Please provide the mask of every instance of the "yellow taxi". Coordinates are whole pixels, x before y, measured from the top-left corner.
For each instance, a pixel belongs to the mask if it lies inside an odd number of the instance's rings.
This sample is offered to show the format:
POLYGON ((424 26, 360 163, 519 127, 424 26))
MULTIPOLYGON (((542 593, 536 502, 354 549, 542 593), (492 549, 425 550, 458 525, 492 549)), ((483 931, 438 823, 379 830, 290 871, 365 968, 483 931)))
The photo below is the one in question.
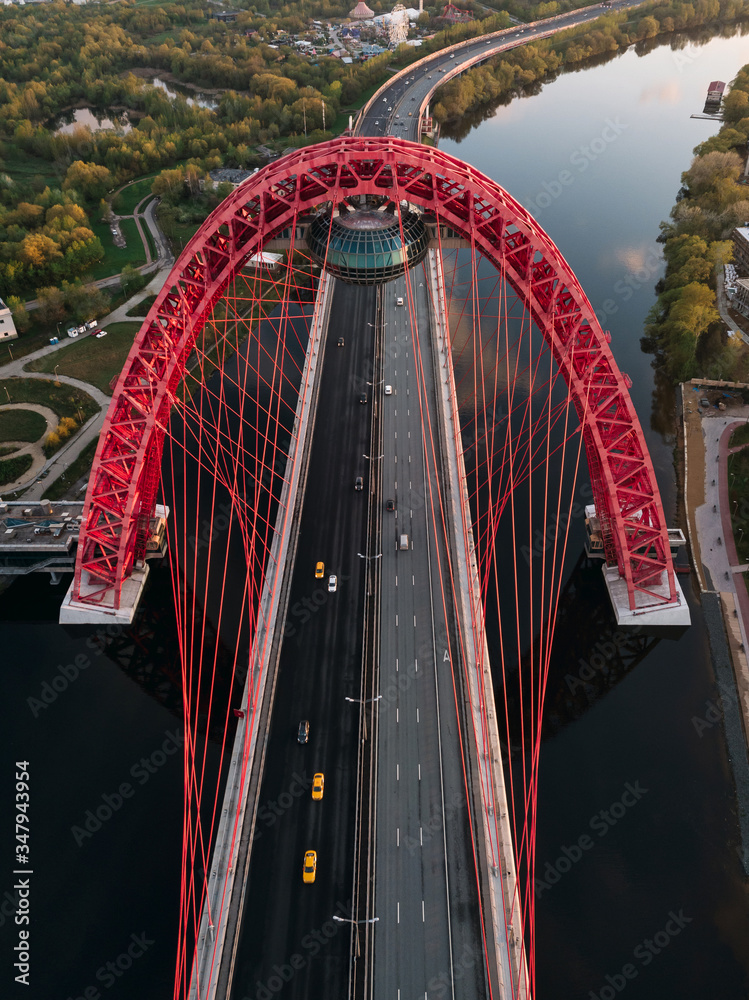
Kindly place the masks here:
POLYGON ((319 579, 323 578, 325 570, 323 561, 319 561, 316 565, 315 572, 315 577, 319 579))
POLYGON ((314 850, 305 851, 303 870, 303 883, 314 883, 316 872, 316 853, 314 850))
POLYGON ((317 773, 313 776, 312 795, 312 800, 322 800, 324 789, 324 773, 317 773))

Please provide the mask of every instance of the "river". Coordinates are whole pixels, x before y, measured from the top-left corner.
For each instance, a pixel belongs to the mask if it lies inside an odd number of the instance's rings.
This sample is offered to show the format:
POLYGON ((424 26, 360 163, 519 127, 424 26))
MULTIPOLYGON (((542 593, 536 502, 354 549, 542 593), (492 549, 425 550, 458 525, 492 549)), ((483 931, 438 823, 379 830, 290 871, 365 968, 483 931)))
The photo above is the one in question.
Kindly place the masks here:
MULTIPOLYGON (((539 1000, 610 1000, 626 989, 626 999, 743 1000, 749 991, 749 932, 745 881, 737 855, 736 805, 702 614, 690 592, 694 625, 678 642, 618 638, 597 572, 576 572, 558 619, 559 636, 572 636, 553 664, 542 758, 537 839, 537 967, 539 1000)), ((167 572, 157 571, 136 629, 112 629, 110 635, 55 624, 62 591, 41 577, 18 581, 0 600, 0 702, 3 706, 0 769, 0 953, 5 956, 0 995, 46 1000, 162 1000, 171 993, 177 936, 182 816, 181 722, 178 697, 179 669, 167 572), (30 989, 15 985, 9 965, 19 931, 8 918, 13 888, 14 761, 29 760, 31 779, 30 989)), ((535 95, 499 108, 458 142, 443 137, 441 146, 486 171, 533 211, 574 268, 595 308, 605 313, 618 363, 633 379, 632 395, 648 438, 668 514, 673 517, 675 496, 669 404, 652 414, 653 372, 638 343, 661 268, 657 244, 658 222, 667 216, 695 145, 716 130, 716 124, 688 118, 701 111, 709 81, 730 78, 747 61, 748 43, 738 36, 672 50, 662 46, 640 57, 632 50, 601 66, 562 76, 535 95)))
MULTIPOLYGON (((557 653, 548 688, 548 720, 541 752, 536 900, 538 998, 609 1000, 626 988, 627 1000, 745 998, 749 992, 749 930, 745 878, 737 853, 736 803, 702 613, 684 576, 694 624, 679 641, 619 638, 597 572, 577 572, 559 618, 557 653)), ((439 147, 482 169, 535 215, 572 266, 611 339, 618 365, 634 380, 631 393, 650 448, 669 522, 674 524, 676 485, 673 465, 674 415, 672 393, 656 390, 651 359, 639 349, 644 320, 655 299, 654 285, 663 272, 657 225, 668 216, 695 146, 718 130, 715 122, 689 118, 701 113, 710 80, 730 80, 749 58, 747 39, 737 34, 699 44, 681 37, 678 49, 662 45, 641 56, 633 49, 588 71, 564 74, 532 96, 499 107, 470 129, 462 121, 459 141, 444 130, 439 147)))

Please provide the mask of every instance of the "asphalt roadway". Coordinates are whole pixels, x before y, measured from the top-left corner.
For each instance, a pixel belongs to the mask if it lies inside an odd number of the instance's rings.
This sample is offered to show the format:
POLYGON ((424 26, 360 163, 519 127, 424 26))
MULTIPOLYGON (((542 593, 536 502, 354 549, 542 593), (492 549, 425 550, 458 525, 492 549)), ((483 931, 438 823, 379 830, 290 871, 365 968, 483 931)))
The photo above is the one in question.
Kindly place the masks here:
POLYGON ((559 17, 540 22, 533 26, 519 26, 500 35, 480 37, 451 53, 449 49, 432 55, 427 63, 411 74, 396 79, 379 93, 368 112, 358 123, 354 134, 365 136, 393 135, 418 142, 419 110, 442 83, 461 72, 468 62, 474 65, 494 57, 500 52, 594 20, 611 10, 619 10, 638 6, 643 0, 618 0, 605 9, 599 5, 580 9, 559 17))
POLYGON ((476 1000, 487 995, 479 917, 479 902, 462 765, 461 730, 451 663, 460 677, 446 542, 440 508, 441 474, 434 362, 425 276, 421 266, 384 288, 382 483, 383 504, 379 681, 377 779, 374 957, 374 998, 412 998, 438 995, 476 1000), (397 501, 395 511, 386 511, 387 498, 397 501))
POLYGON ((371 388, 367 386, 374 342, 375 290, 336 284, 327 335, 302 518, 279 667, 278 684, 268 741, 245 904, 231 994, 232 1000, 347 996, 352 925, 331 918, 351 919, 358 746, 359 706, 344 699, 359 696, 362 659, 365 564, 356 553, 365 552, 368 502, 367 463, 372 417, 371 388), (302 867, 305 850, 317 851, 316 883, 303 884, 302 867), (312 776, 323 771, 326 782, 322 802, 311 799, 312 776), (298 724, 304 718, 311 724, 308 744, 297 743, 298 724), (337 591, 328 593, 328 575, 338 576, 337 591), (315 578, 316 562, 325 562, 325 577, 315 578), (357 475, 364 476, 364 490, 354 490, 357 475), (368 404, 358 402, 361 391, 367 390, 368 404), (346 345, 336 346, 341 335, 346 345))

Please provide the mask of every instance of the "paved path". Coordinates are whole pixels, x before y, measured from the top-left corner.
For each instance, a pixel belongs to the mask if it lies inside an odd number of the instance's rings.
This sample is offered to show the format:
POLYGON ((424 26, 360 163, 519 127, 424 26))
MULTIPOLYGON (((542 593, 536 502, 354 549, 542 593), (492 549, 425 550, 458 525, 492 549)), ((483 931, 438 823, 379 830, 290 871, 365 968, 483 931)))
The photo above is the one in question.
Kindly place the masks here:
POLYGON ((31 403, 7 404, 0 405, 0 412, 20 409, 33 411, 41 415, 46 421, 45 431, 39 439, 33 442, 10 441, 2 442, 5 447, 14 445, 18 448, 8 458, 15 458, 28 454, 32 456, 32 464, 24 475, 14 482, 3 486, 4 491, 9 492, 39 475, 43 470, 46 460, 41 443, 45 435, 57 428, 59 418, 55 412, 49 408, 38 404, 31 403))

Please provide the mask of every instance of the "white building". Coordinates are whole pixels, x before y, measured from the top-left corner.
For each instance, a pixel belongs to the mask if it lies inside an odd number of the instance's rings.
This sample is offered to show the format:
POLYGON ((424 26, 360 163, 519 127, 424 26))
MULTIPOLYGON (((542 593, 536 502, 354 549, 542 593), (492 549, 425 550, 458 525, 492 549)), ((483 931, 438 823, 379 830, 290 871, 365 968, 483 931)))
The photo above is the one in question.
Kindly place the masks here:
POLYGON ((0 301, 0 341, 16 340, 18 336, 14 323, 11 312, 1 298, 0 301))

